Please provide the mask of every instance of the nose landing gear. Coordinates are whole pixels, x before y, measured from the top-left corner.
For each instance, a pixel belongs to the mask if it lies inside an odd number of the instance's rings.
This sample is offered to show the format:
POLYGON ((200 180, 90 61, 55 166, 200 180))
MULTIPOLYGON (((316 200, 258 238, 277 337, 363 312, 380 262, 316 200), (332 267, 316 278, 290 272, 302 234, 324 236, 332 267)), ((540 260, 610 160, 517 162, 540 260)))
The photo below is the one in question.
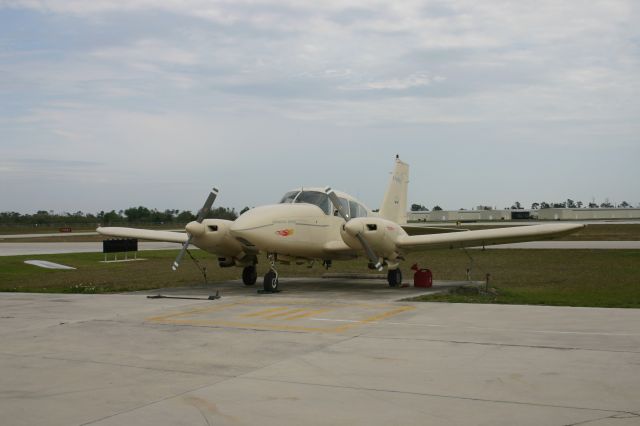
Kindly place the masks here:
POLYGON ((273 254, 269 254, 268 256, 270 264, 270 270, 265 274, 263 282, 264 291, 270 293, 279 292, 278 285, 278 273, 275 267, 275 257, 273 254))

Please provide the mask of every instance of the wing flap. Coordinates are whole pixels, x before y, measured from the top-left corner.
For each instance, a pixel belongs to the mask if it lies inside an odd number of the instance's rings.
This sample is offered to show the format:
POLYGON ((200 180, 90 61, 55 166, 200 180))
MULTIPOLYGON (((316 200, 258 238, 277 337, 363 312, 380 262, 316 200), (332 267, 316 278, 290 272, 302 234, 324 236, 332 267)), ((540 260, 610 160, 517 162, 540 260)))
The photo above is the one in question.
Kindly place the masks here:
POLYGON ((550 239, 575 232, 585 226, 581 224, 544 224, 542 225, 520 226, 514 227, 439 234, 406 236, 399 237, 396 244, 399 249, 414 251, 433 249, 472 247, 550 239))
POLYGON ((172 242, 184 244, 187 240, 187 234, 181 232, 163 231, 121 227, 99 227, 96 231, 102 235, 114 237, 129 238, 135 238, 154 241, 172 242))
POLYGON ((339 257, 350 258, 354 257, 358 255, 358 251, 350 247, 342 241, 337 240, 333 240, 328 242, 323 245, 323 250, 328 256, 333 257, 339 257))
POLYGON ((426 225, 428 226, 416 225, 402 225, 402 227, 408 235, 421 235, 434 234, 454 232, 459 232, 468 231, 468 229, 455 227, 448 227, 434 226, 426 225))

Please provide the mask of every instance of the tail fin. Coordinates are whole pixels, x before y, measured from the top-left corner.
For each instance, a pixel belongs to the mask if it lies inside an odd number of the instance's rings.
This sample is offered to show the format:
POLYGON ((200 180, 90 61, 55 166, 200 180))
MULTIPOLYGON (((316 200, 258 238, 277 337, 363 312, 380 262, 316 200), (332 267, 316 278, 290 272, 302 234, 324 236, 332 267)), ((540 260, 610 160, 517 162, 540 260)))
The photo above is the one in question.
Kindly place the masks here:
POLYGON ((379 216, 386 219, 390 220, 402 225, 407 223, 407 200, 409 169, 409 164, 402 162, 396 155, 395 166, 390 179, 389 184, 384 196, 383 202, 381 206, 379 216))

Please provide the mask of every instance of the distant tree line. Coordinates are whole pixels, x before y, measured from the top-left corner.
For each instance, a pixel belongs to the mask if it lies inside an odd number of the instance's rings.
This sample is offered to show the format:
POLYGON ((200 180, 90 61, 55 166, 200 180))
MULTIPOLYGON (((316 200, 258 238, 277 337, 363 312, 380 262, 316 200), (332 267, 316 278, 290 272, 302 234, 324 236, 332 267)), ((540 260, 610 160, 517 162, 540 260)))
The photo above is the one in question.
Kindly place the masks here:
MULTIPOLYGON (((608 199, 601 203, 590 202, 586 204, 581 201, 575 201, 571 199, 567 199, 566 201, 560 202, 551 202, 551 203, 544 201, 531 203, 531 209, 535 210, 539 209, 556 208, 627 208, 632 208, 633 206, 625 200, 616 205, 612 204, 608 199)), ((420 204, 415 203, 410 206, 411 212, 424 211, 429 211, 429 208, 420 204)), ((511 207, 505 207, 505 210, 519 210, 524 208, 520 202, 516 201, 511 207)), ((494 208, 490 206, 478 206, 476 210, 491 210, 494 208)), ((433 207, 433 211, 443 210, 440 206, 437 205, 433 207)), ((465 210, 463 207, 458 210, 465 210)))
MULTIPOLYGON (((562 208, 632 208, 633 206, 625 200, 616 205, 612 204, 608 199, 601 203, 590 202, 586 204, 581 201, 575 201, 571 199, 567 199, 566 201, 549 203, 544 201, 531 203, 531 209, 562 208)), ((518 209, 522 208, 519 202, 515 202, 511 209, 518 209)))
MULTIPOLYGON (((40 210, 33 214, 23 214, 16 212, 0 212, 0 225, 22 225, 45 226, 50 225, 61 226, 94 225, 99 224, 103 225, 124 224, 184 224, 196 219, 196 214, 187 210, 168 209, 163 211, 140 206, 117 211, 113 210, 107 212, 101 211, 95 214, 78 211, 74 213, 56 213, 52 211, 40 210)), ((206 217, 233 220, 239 216, 233 208, 218 207, 211 210, 206 217)))
MULTIPOLYGON (((428 211, 430 210, 426 207, 422 205, 418 204, 411 204, 411 211, 428 211)), ((433 208, 433 211, 439 211, 443 210, 439 205, 435 205, 433 208)))

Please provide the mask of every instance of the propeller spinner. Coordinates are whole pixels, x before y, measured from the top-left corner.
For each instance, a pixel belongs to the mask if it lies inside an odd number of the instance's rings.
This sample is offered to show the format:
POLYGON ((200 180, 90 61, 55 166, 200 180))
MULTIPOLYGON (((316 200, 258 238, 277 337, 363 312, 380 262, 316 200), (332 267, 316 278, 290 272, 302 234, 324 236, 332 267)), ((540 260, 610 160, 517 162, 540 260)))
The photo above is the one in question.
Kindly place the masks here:
MULTIPOLYGON (((363 235, 364 228, 362 226, 354 230, 353 234, 359 241, 365 251, 370 262, 378 271, 382 271, 383 267, 378 257, 373 250, 368 242, 363 235)), ((340 215, 345 221, 348 224, 350 220, 349 216, 344 209, 344 208, 336 194, 330 187, 326 187, 325 192, 340 215)))
POLYGON ((176 271, 185 254, 187 249, 190 244, 193 237, 194 233, 199 233, 199 227, 194 226, 196 223, 201 224, 204 219, 209 212, 217 196, 218 192, 218 188, 213 188, 206 200, 203 206, 199 211, 195 221, 188 224, 186 228, 188 237, 186 242, 183 245, 181 250, 172 265, 172 269, 176 271))

